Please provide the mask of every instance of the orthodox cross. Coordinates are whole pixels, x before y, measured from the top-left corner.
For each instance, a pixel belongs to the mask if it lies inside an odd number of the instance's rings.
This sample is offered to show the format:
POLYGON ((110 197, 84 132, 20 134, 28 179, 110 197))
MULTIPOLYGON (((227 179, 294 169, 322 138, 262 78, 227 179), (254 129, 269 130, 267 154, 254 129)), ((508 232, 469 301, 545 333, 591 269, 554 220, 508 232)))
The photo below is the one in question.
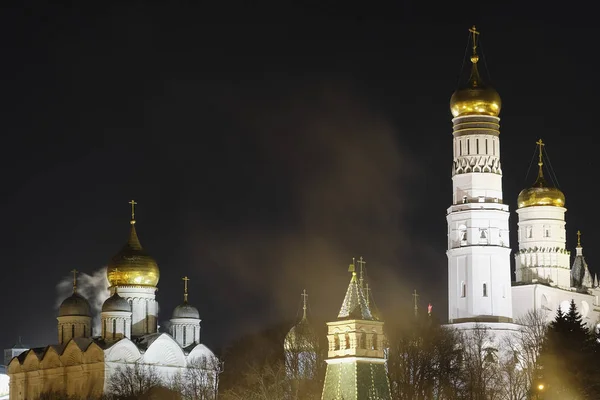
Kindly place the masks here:
POLYGON ((73 275, 73 293, 76 293, 77 289, 77 273, 80 272, 75 269, 74 268, 71 272, 73 275))
POLYGON ((420 296, 417 293, 416 289, 415 289, 413 294, 412 295, 414 299, 414 308, 415 316, 417 316, 418 311, 417 298, 420 296))
POLYGON ((578 229, 577 234, 577 247, 581 247, 581 233, 578 229))
POLYGON ((186 276, 181 279, 184 281, 184 302, 187 302, 188 300, 188 287, 187 283, 190 279, 186 276))
POLYGON ((306 289, 304 289, 302 295, 301 295, 303 298, 303 319, 306 319, 307 317, 307 300, 308 294, 306 293, 306 289))
POLYGON ((139 204, 133 200, 132 199, 129 203, 131 206, 131 219, 132 223, 135 223, 135 205, 139 204))
POLYGON ((363 277, 363 272, 364 264, 366 264, 365 260, 364 262, 362 255, 359 259, 358 263, 359 265, 359 283, 362 289, 364 280, 363 277))
POLYGON ((481 33, 477 31, 475 25, 473 25, 472 28, 469 29, 469 32, 472 33, 473 49, 473 55, 476 55, 477 39, 477 35, 479 35, 481 33))
POLYGON ((542 140, 541 137, 536 143, 539 147, 539 160, 538 165, 541 167, 543 164, 543 146, 545 145, 542 140))

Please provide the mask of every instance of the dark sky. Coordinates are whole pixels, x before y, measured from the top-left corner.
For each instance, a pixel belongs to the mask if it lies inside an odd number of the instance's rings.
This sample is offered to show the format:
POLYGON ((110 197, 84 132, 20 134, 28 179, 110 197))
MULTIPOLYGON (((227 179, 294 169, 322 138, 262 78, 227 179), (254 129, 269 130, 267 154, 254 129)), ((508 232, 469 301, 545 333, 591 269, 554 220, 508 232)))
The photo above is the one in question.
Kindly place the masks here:
POLYGON ((433 2, 381 3, 316 2, 301 6, 282 2, 253 6, 227 2, 202 2, 202 6, 146 2, 73 8, 36 2, 2 9, 0 19, 1 182, 0 235, 2 273, 0 346, 8 347, 19 337, 34 347, 56 342, 57 286, 74 268, 93 276, 127 240, 130 198, 136 199, 139 240, 159 263, 161 274, 157 296, 163 325, 182 298, 182 275, 190 276, 190 300, 201 311, 203 341, 217 350, 240 335, 297 315, 302 288, 307 288, 312 313, 324 318, 336 317, 349 279, 347 266, 353 256, 364 256, 377 303, 389 318, 400 318, 412 302, 411 290, 418 289, 423 309, 430 301, 443 321, 447 315, 446 209, 451 203, 452 126, 448 103, 460 77, 470 25, 478 25, 485 64, 484 76, 502 95, 501 130, 504 196, 511 209, 512 249, 516 249, 516 199, 519 191, 534 181, 534 170, 528 171, 537 139, 542 136, 561 190, 566 194, 568 247, 574 251, 576 229, 583 231, 584 252, 592 272, 596 271, 598 233, 594 216, 597 148, 590 145, 595 137, 599 86, 595 53, 598 28, 570 17, 571 10, 521 5, 448 2, 441 10, 433 2))

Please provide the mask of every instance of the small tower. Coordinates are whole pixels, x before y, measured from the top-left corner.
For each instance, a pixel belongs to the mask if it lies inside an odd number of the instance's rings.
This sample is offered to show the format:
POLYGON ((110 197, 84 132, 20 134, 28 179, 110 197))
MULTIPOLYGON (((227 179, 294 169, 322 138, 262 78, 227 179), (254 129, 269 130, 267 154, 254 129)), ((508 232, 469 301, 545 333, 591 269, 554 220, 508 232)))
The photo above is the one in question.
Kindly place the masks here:
POLYGON ((200 343, 200 322, 199 313, 197 309, 188 303, 188 288, 187 284, 190 279, 186 276, 181 279, 184 281, 184 299, 183 303, 176 307, 173 312, 172 317, 170 321, 171 325, 171 335, 183 348, 195 343, 200 343))
POLYGON ((516 283, 531 283, 540 282, 568 290, 571 286, 570 265, 570 252, 566 250, 565 209, 565 196, 559 189, 547 183, 543 173, 544 161, 544 144, 540 138, 536 143, 538 147, 538 174, 536 180, 530 188, 523 189, 518 196, 518 234, 519 250, 515 253, 516 283))
POLYGON ((286 369, 287 377, 293 381, 305 380, 314 378, 314 374, 317 367, 318 345, 318 338, 307 317, 307 301, 308 295, 304 289, 302 294, 303 302, 303 315, 301 320, 294 326, 290 330, 286 336, 284 342, 286 369))
POLYGON ((107 342, 116 341, 124 337, 129 338, 131 337, 131 317, 132 315, 130 303, 124 298, 117 293, 118 282, 113 295, 108 298, 103 304, 101 312, 102 336, 107 342))
POLYGON ((86 338, 92 336, 91 327, 92 318, 90 304, 84 297, 77 293, 77 275, 78 271, 73 269, 73 294, 64 300, 60 305, 57 319, 58 323, 58 338, 59 344, 65 344, 72 338, 86 338))
POLYGON ((322 400, 360 400, 375 399, 386 400, 391 399, 391 393, 385 367, 383 322, 374 319, 358 280, 354 264, 350 264, 349 271, 353 274, 336 321, 328 322, 328 340, 329 346, 326 375, 323 389, 322 400))
POLYGON ((131 336, 136 337, 158 332, 158 304, 155 299, 155 294, 160 275, 157 263, 143 248, 140 242, 136 231, 135 208, 136 202, 132 199, 129 203, 131 207, 130 233, 128 241, 118 253, 109 261, 107 269, 107 277, 111 286, 109 287, 111 294, 115 293, 118 287, 119 294, 131 304, 132 319, 131 336))
POLYGON ((571 270, 571 277, 572 287, 579 289, 589 289, 594 287, 594 282, 590 273, 586 262, 584 257, 582 253, 581 238, 581 232, 579 231, 577 232, 578 242, 577 240, 576 254, 571 270))

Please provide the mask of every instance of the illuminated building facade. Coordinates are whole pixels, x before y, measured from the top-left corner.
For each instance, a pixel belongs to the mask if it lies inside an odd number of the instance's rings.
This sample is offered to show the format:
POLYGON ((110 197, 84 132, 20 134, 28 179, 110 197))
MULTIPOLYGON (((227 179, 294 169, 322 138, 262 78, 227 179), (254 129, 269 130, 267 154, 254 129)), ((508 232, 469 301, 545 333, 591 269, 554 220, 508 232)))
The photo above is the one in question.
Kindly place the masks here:
POLYGON ((450 106, 453 117, 453 203, 447 210, 448 236, 448 272, 449 324, 455 328, 469 330, 477 324, 498 333, 498 337, 520 330, 514 321, 531 310, 545 310, 548 321, 554 320, 558 306, 565 312, 573 299, 588 326, 596 326, 600 316, 598 298, 600 294, 597 278, 591 279, 579 237, 574 262, 570 264, 570 253, 566 248, 565 195, 546 181, 543 169, 543 141, 537 141, 539 148, 538 176, 532 187, 522 190, 518 197, 518 250, 515 254, 515 281, 511 282, 509 230, 509 207, 503 202, 499 120, 501 100, 497 92, 480 78, 478 67, 477 43, 479 34, 474 27, 470 30, 473 44, 471 73, 468 82, 452 95, 450 106))
POLYGON ((390 387, 385 364, 384 349, 385 344, 383 328, 384 323, 376 319, 372 314, 362 287, 359 284, 353 263, 350 267, 352 275, 340 312, 336 321, 328 322, 328 354, 326 375, 323 389, 322 400, 364 400, 371 399, 386 400, 391 399, 390 387))
POLYGON ((107 279, 111 296, 104 302, 100 316, 101 331, 98 337, 92 334, 92 315, 89 302, 77 292, 76 270, 74 272, 73 293, 61 303, 58 314, 58 343, 40 348, 33 348, 13 357, 7 367, 10 378, 10 400, 36 400, 44 393, 56 392, 88 399, 97 398, 108 391, 111 377, 117 369, 136 364, 153 368, 165 382, 179 374, 183 375, 190 365, 203 366, 206 379, 216 397, 219 363, 212 351, 200 342, 200 320, 198 310, 188 303, 187 280, 185 276, 184 302, 174 309, 170 333, 158 332, 158 304, 155 298, 159 276, 159 270, 156 261, 146 253, 139 241, 135 227, 133 200, 130 238, 119 253, 111 259, 107 271, 107 279))

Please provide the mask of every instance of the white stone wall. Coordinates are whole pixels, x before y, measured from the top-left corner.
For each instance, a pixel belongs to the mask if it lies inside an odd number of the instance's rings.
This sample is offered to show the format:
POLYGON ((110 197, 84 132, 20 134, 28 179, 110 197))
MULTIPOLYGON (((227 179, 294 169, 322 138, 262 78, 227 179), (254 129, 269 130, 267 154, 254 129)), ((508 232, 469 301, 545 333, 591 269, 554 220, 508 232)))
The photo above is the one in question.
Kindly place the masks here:
POLYGON ((550 206, 534 206, 517 209, 518 219, 518 232, 519 250, 515 255, 516 281, 526 283, 541 281, 565 289, 569 289, 571 285, 570 278, 570 252, 566 250, 565 208, 550 206))
POLYGON ((598 297, 599 291, 595 290, 592 294, 579 293, 575 291, 561 289, 540 284, 527 284, 512 287, 513 299, 513 314, 515 319, 519 318, 531 310, 543 310, 546 314, 547 323, 555 319, 559 305, 564 313, 569 310, 571 299, 575 300, 575 304, 585 323, 590 327, 594 327, 598 324, 600 316, 600 309, 598 303, 598 297))
POLYGON ((186 347, 194 343, 200 343, 200 324, 201 320, 192 318, 175 318, 170 320, 171 324, 171 335, 182 347, 186 347))
POLYGON ((109 312, 101 312, 101 322, 102 336, 106 341, 118 340, 124 337, 131 338, 131 312, 120 312, 113 311, 109 312))
MULTIPOLYGON (((132 286, 124 286, 118 285, 118 291, 119 295, 124 298, 130 303, 132 308, 131 327, 131 335, 135 337, 151 333, 156 333, 158 329, 158 304, 155 299, 155 293, 157 289, 154 287, 132 286)), ((114 294, 114 288, 111 288, 111 295, 114 294)))

